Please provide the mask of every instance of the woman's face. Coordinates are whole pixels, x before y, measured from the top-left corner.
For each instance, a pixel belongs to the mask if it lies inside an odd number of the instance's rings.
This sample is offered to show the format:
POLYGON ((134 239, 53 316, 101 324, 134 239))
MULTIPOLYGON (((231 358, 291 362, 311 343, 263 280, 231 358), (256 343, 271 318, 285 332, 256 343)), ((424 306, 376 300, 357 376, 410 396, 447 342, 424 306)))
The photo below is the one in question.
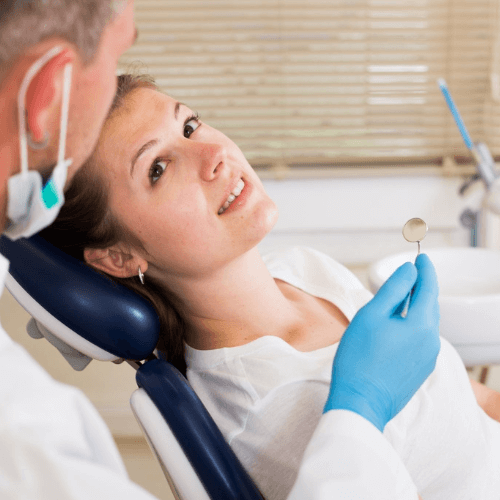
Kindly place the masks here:
POLYGON ((143 244, 147 254, 142 255, 149 263, 149 272, 157 270, 179 276, 190 276, 209 273, 254 247, 270 230, 278 219, 276 206, 264 191, 262 184, 238 147, 222 133, 201 122, 188 107, 161 93, 147 88, 139 88, 128 95, 123 106, 106 124, 98 146, 97 155, 110 186, 109 201, 111 211, 143 244), (241 193, 236 196, 243 185, 241 193))

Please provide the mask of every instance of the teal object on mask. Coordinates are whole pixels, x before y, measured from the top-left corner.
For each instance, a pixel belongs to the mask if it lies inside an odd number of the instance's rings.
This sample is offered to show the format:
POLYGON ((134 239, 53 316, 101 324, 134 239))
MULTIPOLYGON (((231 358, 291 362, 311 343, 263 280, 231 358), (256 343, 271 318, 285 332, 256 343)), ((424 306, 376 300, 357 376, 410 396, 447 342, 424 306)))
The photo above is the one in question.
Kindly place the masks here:
POLYGON ((54 185, 53 180, 50 180, 45 186, 42 191, 42 198, 45 205, 48 209, 52 208, 54 206, 59 202, 59 198, 56 189, 54 185))

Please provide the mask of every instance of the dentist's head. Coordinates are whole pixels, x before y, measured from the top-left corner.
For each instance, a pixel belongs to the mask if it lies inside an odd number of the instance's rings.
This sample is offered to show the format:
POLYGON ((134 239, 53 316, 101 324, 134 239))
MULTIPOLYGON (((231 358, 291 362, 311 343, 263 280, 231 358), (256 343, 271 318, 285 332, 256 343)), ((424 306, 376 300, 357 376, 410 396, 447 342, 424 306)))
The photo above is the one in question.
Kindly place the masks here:
POLYGON ((0 8, 0 230, 13 239, 34 234, 53 221, 64 201, 63 190, 68 187, 75 173, 92 152, 116 90, 116 68, 119 57, 135 41, 136 33, 133 17, 133 0, 1 0, 0 8))

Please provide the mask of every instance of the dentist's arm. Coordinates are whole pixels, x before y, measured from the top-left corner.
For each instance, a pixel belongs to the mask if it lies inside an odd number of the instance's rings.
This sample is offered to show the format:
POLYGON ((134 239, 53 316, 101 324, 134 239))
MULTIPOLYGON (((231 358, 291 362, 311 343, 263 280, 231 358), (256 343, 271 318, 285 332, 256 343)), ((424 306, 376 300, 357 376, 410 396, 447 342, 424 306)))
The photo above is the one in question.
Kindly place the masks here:
POLYGON ((434 268, 426 255, 419 255, 414 267, 410 262, 401 266, 381 288, 374 298, 358 312, 342 337, 333 365, 331 389, 325 408, 325 412, 305 452, 297 480, 288 500, 307 498, 314 500, 333 500, 339 498, 354 498, 376 500, 414 500, 420 498, 404 464, 381 432, 385 426, 406 404, 434 369, 440 347, 439 328, 438 286, 434 268), (415 287, 406 319, 400 316, 405 296, 415 287))

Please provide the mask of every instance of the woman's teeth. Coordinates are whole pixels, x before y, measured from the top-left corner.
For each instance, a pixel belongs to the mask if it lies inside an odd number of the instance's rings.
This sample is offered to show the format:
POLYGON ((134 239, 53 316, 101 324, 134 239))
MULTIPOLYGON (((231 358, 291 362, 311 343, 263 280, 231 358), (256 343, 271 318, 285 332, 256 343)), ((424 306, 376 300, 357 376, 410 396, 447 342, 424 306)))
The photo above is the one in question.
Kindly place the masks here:
POLYGON ((244 181, 241 178, 238 183, 228 197, 228 198, 221 208, 219 209, 218 213, 219 215, 223 213, 235 199, 239 196, 245 185, 244 181))

